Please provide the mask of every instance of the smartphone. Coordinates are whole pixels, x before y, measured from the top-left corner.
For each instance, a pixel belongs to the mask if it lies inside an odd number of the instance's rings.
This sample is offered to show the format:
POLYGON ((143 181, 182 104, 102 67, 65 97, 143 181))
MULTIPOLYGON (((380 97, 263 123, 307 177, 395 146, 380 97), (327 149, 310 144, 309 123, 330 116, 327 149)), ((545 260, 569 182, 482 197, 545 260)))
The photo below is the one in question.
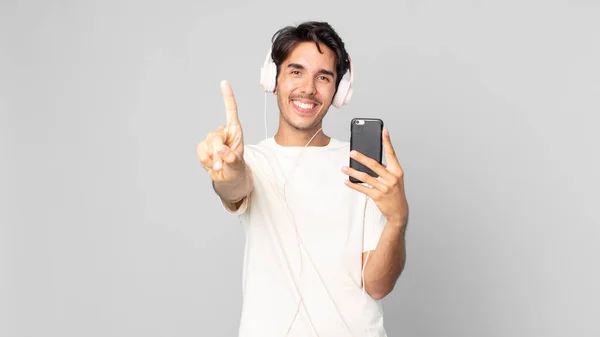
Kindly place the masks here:
MULTIPOLYGON (((381 164, 382 162, 382 133, 384 125, 383 121, 381 119, 371 118, 354 118, 351 122, 351 131, 350 150, 355 150, 375 160, 381 164)), ((378 176, 375 172, 352 158, 350 158, 350 167, 368 174, 373 177, 377 178, 378 176)), ((363 182, 353 177, 348 177, 352 183, 363 183, 363 182)))

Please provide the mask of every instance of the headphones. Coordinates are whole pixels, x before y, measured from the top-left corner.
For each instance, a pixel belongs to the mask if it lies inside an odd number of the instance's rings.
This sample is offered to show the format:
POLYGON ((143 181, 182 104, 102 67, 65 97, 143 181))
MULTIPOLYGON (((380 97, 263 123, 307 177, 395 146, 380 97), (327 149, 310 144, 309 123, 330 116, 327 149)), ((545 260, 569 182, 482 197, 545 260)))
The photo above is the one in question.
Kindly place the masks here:
MULTIPOLYGON (((350 56, 348 56, 349 66, 349 70, 345 73, 340 82, 335 96, 334 97, 332 103, 335 107, 339 108, 349 102, 353 93, 352 83, 354 79, 353 76, 352 62, 350 56)), ((276 83, 277 68, 271 57, 272 49, 270 48, 267 54, 262 68, 261 69, 261 76, 260 83, 266 92, 274 92, 276 83)))

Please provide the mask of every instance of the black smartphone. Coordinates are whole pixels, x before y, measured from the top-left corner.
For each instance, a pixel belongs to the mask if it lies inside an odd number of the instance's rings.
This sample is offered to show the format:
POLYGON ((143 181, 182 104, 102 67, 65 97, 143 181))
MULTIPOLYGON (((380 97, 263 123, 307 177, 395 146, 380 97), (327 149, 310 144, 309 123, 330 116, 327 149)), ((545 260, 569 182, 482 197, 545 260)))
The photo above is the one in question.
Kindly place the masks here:
MULTIPOLYGON (((371 118, 354 118, 351 122, 351 131, 350 150, 355 150, 375 160, 381 164, 382 162, 382 133, 384 124, 381 119, 371 118)), ((369 168, 350 157, 350 167, 368 174, 375 178, 379 176, 369 168)), ((363 182, 353 177, 348 177, 352 183, 363 183, 363 182)))

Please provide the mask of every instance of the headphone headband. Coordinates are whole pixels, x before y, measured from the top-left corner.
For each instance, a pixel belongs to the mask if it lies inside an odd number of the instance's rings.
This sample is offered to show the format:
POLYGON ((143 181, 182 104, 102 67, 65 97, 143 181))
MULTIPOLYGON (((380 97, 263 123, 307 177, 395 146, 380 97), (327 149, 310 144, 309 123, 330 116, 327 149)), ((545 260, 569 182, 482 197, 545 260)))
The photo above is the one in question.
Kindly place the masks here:
POLYGON ((349 67, 348 71, 350 76, 349 82, 352 83, 354 82, 354 76, 353 65, 351 60, 351 56, 349 54, 347 58, 349 63, 349 67))

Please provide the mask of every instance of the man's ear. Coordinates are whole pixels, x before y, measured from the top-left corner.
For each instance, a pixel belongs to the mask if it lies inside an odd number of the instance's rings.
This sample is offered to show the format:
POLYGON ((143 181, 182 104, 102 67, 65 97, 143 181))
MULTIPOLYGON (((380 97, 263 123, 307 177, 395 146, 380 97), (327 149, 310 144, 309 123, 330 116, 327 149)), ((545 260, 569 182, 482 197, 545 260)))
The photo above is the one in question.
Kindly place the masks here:
POLYGON ((277 71, 275 82, 276 82, 275 85, 273 92, 273 94, 277 95, 277 90, 279 83, 279 71, 277 71))

